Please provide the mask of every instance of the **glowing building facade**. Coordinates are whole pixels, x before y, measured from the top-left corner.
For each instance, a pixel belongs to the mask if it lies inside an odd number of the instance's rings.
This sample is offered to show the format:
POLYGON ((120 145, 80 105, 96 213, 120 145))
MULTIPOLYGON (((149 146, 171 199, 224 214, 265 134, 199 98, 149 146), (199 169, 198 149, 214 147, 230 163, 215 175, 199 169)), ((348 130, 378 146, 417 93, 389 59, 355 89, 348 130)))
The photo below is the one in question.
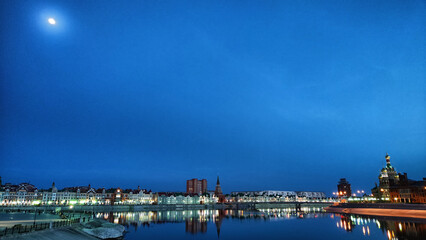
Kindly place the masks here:
POLYGON ((377 185, 371 190, 374 197, 379 200, 384 201, 388 201, 398 203, 426 203, 426 177, 421 181, 412 180, 407 178, 407 173, 402 174, 397 172, 390 162, 390 156, 386 153, 386 166, 382 168, 381 172, 379 176, 379 185, 377 185))

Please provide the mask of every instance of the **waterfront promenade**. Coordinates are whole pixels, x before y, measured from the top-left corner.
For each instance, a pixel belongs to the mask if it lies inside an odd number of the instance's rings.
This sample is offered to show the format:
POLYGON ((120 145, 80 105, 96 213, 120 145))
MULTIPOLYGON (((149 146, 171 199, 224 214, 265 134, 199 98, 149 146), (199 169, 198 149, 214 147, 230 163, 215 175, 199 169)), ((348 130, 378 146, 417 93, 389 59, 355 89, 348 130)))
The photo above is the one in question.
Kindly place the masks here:
POLYGON ((426 219, 426 204, 404 204, 382 203, 341 203, 341 204, 330 206, 325 208, 326 212, 336 213, 353 214, 375 216, 398 217, 407 218, 411 218, 426 219))
POLYGON ((94 237, 77 230, 74 226, 70 226, 57 229, 47 229, 40 231, 11 235, 3 236, 2 239, 19 240, 38 240, 42 239, 47 240, 53 240, 57 239, 66 240, 98 240, 99 238, 94 237))
POLYGON ((332 202, 248 202, 246 203, 237 203, 215 204, 172 204, 150 205, 74 205, 72 206, 56 205, 28 206, 0 206, 0 211, 51 211, 74 212, 124 212, 151 211, 174 210, 192 210, 215 209, 253 210, 260 209, 283 208, 302 208, 306 207, 310 208, 314 207, 317 208, 326 207, 332 205, 332 202))

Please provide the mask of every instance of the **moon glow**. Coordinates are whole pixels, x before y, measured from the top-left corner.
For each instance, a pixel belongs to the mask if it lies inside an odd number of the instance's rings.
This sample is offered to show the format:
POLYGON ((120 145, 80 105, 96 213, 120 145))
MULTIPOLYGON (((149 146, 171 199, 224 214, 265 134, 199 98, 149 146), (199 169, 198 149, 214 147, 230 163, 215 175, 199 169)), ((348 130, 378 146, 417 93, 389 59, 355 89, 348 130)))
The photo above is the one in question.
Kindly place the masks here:
POLYGON ((54 18, 49 18, 48 20, 49 24, 54 25, 56 24, 56 22, 54 18))

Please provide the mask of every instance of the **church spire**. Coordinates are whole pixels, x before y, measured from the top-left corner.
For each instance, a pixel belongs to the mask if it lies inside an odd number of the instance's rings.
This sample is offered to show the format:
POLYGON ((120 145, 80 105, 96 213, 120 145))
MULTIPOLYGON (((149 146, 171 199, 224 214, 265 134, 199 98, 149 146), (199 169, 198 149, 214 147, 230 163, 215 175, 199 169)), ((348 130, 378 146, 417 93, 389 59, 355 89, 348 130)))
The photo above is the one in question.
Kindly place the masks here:
POLYGON ((220 185, 219 176, 217 178, 217 182, 215 190, 215 195, 217 196, 221 196, 222 194, 222 190, 220 185))
POLYGON ((387 152, 385 157, 386 161, 386 166, 389 167, 391 166, 390 159, 390 157, 387 152))

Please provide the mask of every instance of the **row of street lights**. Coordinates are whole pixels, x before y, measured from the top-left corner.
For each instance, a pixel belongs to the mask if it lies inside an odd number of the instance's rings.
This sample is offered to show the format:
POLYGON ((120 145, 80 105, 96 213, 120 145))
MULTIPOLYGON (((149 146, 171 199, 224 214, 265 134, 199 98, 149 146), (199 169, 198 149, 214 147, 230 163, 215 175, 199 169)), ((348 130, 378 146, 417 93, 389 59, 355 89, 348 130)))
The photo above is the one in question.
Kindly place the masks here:
MULTIPOLYGON (((346 191, 342 192, 343 191, 339 192, 333 192, 334 197, 335 196, 340 196, 338 197, 346 195, 346 191)), ((365 190, 357 190, 356 193, 353 193, 352 196, 357 196, 357 194, 362 194, 363 196, 365 192, 363 191, 365 190)))

